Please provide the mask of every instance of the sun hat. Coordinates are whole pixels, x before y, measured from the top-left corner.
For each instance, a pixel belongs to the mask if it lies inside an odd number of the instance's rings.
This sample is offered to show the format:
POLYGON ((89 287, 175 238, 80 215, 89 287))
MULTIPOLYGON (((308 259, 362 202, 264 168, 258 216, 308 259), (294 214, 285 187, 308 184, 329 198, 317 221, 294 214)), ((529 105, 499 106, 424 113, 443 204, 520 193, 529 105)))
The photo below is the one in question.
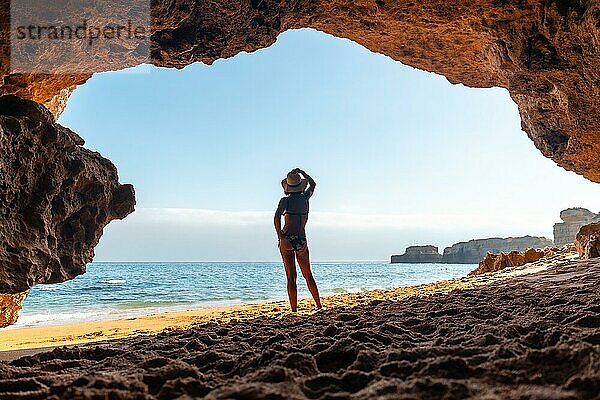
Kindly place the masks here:
POLYGON ((308 184, 307 180, 302 178, 298 172, 292 171, 288 173, 286 178, 282 180, 281 183, 285 193, 303 192, 306 189, 308 184))

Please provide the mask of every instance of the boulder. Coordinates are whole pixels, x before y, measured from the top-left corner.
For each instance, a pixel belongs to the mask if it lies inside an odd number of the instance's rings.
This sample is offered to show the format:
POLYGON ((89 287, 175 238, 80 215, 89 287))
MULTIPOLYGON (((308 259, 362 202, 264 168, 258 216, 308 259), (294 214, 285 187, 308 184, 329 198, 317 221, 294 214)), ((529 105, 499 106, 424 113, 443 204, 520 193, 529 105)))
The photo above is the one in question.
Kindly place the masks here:
POLYGON ((563 222, 554 224, 554 244, 557 246, 565 246, 563 245, 574 243, 577 235, 579 231, 583 226, 591 223, 600 220, 600 214, 596 214, 584 208, 581 208, 571 208, 561 211, 560 217, 563 222))
POLYGON ((12 294, 0 294, 0 328, 8 326, 14 324, 17 320, 19 311, 21 308, 27 292, 12 294))
MULTIPOLYGON (((84 142, 77 134, 55 122, 50 112, 40 104, 10 95, 0 98, 0 294, 12 295, 24 292, 35 284, 63 282, 85 272, 86 264, 93 260, 94 250, 106 224, 115 219, 122 219, 134 210, 135 198, 133 186, 119 184, 116 167, 98 153, 83 147, 84 142)), ((4 296, 5 304, 16 304, 21 297, 14 297, 12 303, 4 296)), ((6 306, 7 310, 16 306, 6 306)), ((15 315, 5 311, 5 315, 15 315)))
POLYGON ((600 222, 584 225, 577 234, 575 245, 580 257, 586 259, 600 257, 600 222))
POLYGON ((496 272, 509 267, 521 266, 533 262, 537 261, 544 257, 553 255, 558 250, 547 248, 542 250, 540 249, 532 249, 530 248, 523 252, 513 251, 509 253, 502 253, 496 254, 488 253, 479 264, 478 268, 471 272, 468 276, 474 276, 486 273, 496 272))

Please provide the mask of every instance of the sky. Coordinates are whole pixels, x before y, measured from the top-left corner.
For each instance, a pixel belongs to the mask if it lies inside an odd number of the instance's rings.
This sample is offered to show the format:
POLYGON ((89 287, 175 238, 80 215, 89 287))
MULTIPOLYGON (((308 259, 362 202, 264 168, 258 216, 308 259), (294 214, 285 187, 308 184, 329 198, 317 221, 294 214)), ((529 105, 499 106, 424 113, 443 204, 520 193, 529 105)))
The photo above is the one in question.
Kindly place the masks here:
POLYGON ((180 70, 141 66, 130 70, 97 74, 74 92, 59 122, 83 136, 88 148, 98 151, 117 165, 121 182, 134 184, 137 195, 136 213, 108 225, 96 251, 96 261, 274 261, 279 259, 271 217, 282 193, 280 182, 290 168, 301 167, 313 176, 319 185, 311 201, 311 215, 307 228, 313 261, 386 260, 411 245, 434 244, 442 248, 456 242, 492 236, 543 235, 550 238, 560 210, 577 205, 600 211, 600 186, 562 169, 541 154, 521 129, 517 107, 503 88, 475 89, 449 83, 443 76, 416 70, 352 42, 307 29, 282 33, 272 47, 206 65, 197 63, 180 70))

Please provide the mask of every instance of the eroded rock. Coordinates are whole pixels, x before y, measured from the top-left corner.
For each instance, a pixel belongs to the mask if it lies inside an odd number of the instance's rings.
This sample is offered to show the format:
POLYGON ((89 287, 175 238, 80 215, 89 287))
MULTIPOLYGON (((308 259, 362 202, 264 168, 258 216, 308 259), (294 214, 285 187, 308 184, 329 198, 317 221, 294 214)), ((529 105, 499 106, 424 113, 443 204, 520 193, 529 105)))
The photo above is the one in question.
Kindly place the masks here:
POLYGON ((578 233, 582 227, 595 221, 600 220, 600 214, 596 214, 584 208, 575 207, 577 208, 571 208, 561 211, 560 216, 562 223, 556 223, 554 226, 554 242, 556 246, 565 246, 563 245, 574 243, 578 233))
POLYGON ((526 236, 522 237, 477 239, 458 243, 444 249, 443 258, 443 262, 448 263, 462 263, 477 264, 489 253, 516 252, 522 252, 530 248, 540 249, 554 245, 552 241, 544 237, 526 236))
POLYGON ((86 264, 93 259, 94 251, 105 225, 112 220, 123 218, 133 211, 135 202, 133 186, 119 184, 115 166, 99 154, 82 147, 84 141, 70 130, 56 123, 50 112, 41 105, 15 96, 2 96, 0 100, 0 219, 0 293, 13 294, 26 291, 35 284, 62 282, 84 273, 86 264))
POLYGON ((27 292, 21 292, 23 293, 9 294, 0 294, 0 328, 8 326, 14 324, 17 320, 19 311, 22 307, 22 303, 26 296, 27 292))
POLYGON ((575 245, 580 256, 585 259, 600 257, 600 222, 590 224, 582 227, 577 235, 575 245))
POLYGON ((558 249, 553 249, 549 248, 543 249, 536 249, 530 248, 523 252, 513 251, 506 253, 502 253, 496 254, 488 253, 479 264, 478 268, 468 274, 470 276, 474 276, 485 273, 495 272, 510 267, 521 266, 531 262, 535 262, 545 257, 554 255, 558 249))

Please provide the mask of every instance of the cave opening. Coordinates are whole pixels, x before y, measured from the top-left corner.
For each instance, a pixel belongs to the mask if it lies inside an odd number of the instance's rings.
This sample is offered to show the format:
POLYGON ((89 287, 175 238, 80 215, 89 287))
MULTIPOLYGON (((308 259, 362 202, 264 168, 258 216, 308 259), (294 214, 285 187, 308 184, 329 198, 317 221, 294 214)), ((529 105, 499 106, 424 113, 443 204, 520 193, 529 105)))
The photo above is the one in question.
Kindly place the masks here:
MULTIPOLYGON (((554 232, 563 248, 483 248, 497 239, 456 243, 454 255, 475 254, 469 264, 453 264, 432 245, 408 248, 399 264, 384 258, 410 244, 443 244, 485 235, 550 234, 559 210, 578 204, 596 210, 597 186, 554 165, 600 183, 598 2, 542 1, 520 2, 469 2, 434 0, 424 2, 190 1, 112 2, 101 16, 125 18, 142 11, 151 34, 146 43, 126 43, 83 57, 77 42, 66 54, 43 46, 41 61, 53 67, 53 56, 69 54, 68 73, 41 74, 40 64, 25 57, 24 72, 14 71, 14 51, 4 46, 0 63, 0 212, 0 328, 14 323, 26 290, 32 289, 19 325, 0 330, 0 397, 98 397, 325 398, 474 397, 597 398, 598 334, 600 215, 580 207, 562 211, 554 232), (293 165, 307 169, 319 183, 310 211, 309 234, 313 267, 323 298, 309 298, 299 274, 299 315, 293 315, 290 264, 279 261, 272 226, 273 205, 281 195, 280 178, 293 165), (310 27, 361 44, 366 48, 313 31, 294 29, 310 27), (138 65, 132 72, 98 73, 138 65), (144 62, 178 71, 139 67, 144 62), (133 184, 139 189, 136 211, 133 184)), ((12 0, 1 7, 3 38, 17 19, 12 0)), ((42 4, 38 7, 16 7, 26 19, 42 4)), ((521 237, 497 240, 513 245, 521 237)))
MULTIPOLYGON (((65 293, 80 293, 90 286, 124 290, 118 297, 127 299, 119 307, 139 309, 162 306, 178 307, 198 300, 193 296, 182 302, 167 294, 175 289, 162 278, 166 291, 160 299, 127 298, 126 284, 145 278, 127 271, 122 262, 276 262, 278 257, 271 226, 272 210, 281 194, 279 179, 290 168, 299 165, 313 172, 320 183, 309 228, 314 244, 313 256, 316 262, 383 260, 413 244, 436 244, 441 248, 456 242, 481 237, 533 235, 551 237, 552 224, 559 210, 574 204, 582 204, 600 194, 598 186, 560 168, 537 152, 521 129, 518 111, 505 89, 475 89, 449 83, 444 77, 410 68, 344 39, 336 38, 314 30, 305 29, 285 32, 272 47, 249 54, 243 53, 210 66, 195 63, 182 70, 160 69, 145 64, 130 70, 97 74, 74 92, 58 122, 81 134, 88 147, 101 153, 117 165, 122 182, 134 183, 139 209, 125 219, 108 225, 96 251, 96 265, 105 262, 112 266, 58 285, 34 287, 24 310, 26 316, 21 323, 42 322, 50 307, 66 307, 65 293), (542 203, 537 195, 547 189, 548 179, 565 189, 542 203)), ((337 282, 330 292, 360 288, 361 276, 346 277, 347 285, 337 282)), ((215 291, 206 295, 218 303, 236 300, 236 295, 215 291)), ((235 283, 213 282, 206 275, 202 287, 236 287, 235 283)), ((189 282, 198 276, 198 270, 181 271, 180 277, 189 282)), ((267 294, 254 295, 251 300, 268 300, 267 294)), ((274 275, 269 280, 280 283, 281 276, 274 275)), ((98 311, 84 310, 82 318, 98 311)))
MULTIPOLYGON (((473 236, 536 234, 550 236, 552 222, 560 210, 574 204, 594 207, 585 201, 600 194, 598 186, 557 167, 537 152, 520 127, 518 110, 504 89, 474 89, 449 83, 444 77, 416 70, 351 42, 309 29, 284 32, 273 46, 250 54, 243 53, 210 66, 195 64, 179 70, 143 66, 130 71, 98 74, 75 92, 59 121, 84 137, 87 146, 100 152, 117 165, 122 181, 135 184, 139 211, 122 222, 110 224, 97 251, 99 259, 125 261, 223 259, 230 261, 276 259, 277 254, 268 245, 271 231, 259 230, 260 252, 251 253, 249 246, 227 258, 209 248, 221 248, 208 235, 190 230, 206 247, 204 256, 193 243, 171 227, 166 231, 188 244, 178 247, 181 259, 158 252, 143 258, 144 248, 161 249, 162 239, 149 237, 133 242, 128 221, 170 218, 162 214, 169 209, 245 213, 270 212, 280 196, 279 176, 297 164, 315 171, 322 185, 314 207, 331 214, 390 217, 409 216, 413 221, 398 221, 399 229, 410 225, 411 234, 391 239, 379 238, 372 252, 347 252, 362 242, 358 232, 342 237, 351 244, 334 246, 336 251, 314 254, 320 260, 381 258, 419 240, 443 246, 473 236), (541 204, 535 194, 545 191, 549 180, 566 189, 541 204), (419 218, 434 231, 429 237, 417 227, 419 218), (117 255, 108 256, 108 248, 119 248, 117 255), (462 220, 478 221, 456 226, 462 220)), ((235 234, 232 228, 217 235, 218 240, 238 240, 249 232, 235 234)), ((318 234, 332 242, 330 228, 318 234)), ((215 217, 193 215, 200 220, 215 217)))

